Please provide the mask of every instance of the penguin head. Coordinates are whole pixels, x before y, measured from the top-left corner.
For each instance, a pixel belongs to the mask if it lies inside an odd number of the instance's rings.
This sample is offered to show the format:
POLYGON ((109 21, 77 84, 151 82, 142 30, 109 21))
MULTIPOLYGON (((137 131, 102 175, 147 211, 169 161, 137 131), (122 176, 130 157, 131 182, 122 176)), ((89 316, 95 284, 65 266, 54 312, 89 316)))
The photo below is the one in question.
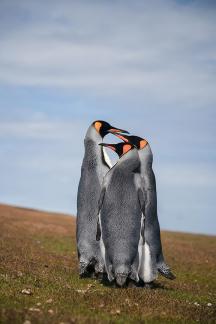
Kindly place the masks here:
POLYGON ((125 133, 129 134, 130 133, 125 130, 123 130, 115 127, 109 124, 108 122, 100 120, 96 120, 98 121, 94 121, 92 124, 96 130, 101 136, 102 138, 108 134, 109 133, 115 134, 116 133, 125 133))
POLYGON ((113 134, 116 136, 121 139, 126 143, 128 143, 133 144, 139 151, 139 149, 143 149, 148 143, 146 140, 140 137, 132 135, 130 136, 131 135, 113 134))
POLYGON ((125 154, 129 152, 130 150, 134 149, 134 145, 130 143, 127 143, 121 142, 116 144, 100 143, 99 145, 106 147, 111 149, 118 154, 119 158, 120 158, 125 154))

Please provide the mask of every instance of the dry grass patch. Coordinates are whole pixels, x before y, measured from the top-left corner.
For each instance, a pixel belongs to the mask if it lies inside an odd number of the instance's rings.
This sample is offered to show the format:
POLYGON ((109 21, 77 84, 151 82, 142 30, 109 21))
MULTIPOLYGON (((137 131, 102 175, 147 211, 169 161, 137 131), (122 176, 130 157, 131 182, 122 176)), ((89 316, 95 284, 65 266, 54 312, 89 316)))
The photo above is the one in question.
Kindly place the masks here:
POLYGON ((0 204, 0 226, 1 230, 0 243, 0 323, 7 323, 145 323, 215 323, 216 313, 216 277, 215 273, 216 265, 216 237, 169 232, 162 232, 163 245, 167 261, 172 267, 177 276, 176 281, 171 281, 158 277, 157 288, 150 290, 139 288, 118 289, 105 286, 98 281, 91 279, 84 279, 80 280, 78 275, 75 239, 75 218, 68 216, 12 207, 0 204))

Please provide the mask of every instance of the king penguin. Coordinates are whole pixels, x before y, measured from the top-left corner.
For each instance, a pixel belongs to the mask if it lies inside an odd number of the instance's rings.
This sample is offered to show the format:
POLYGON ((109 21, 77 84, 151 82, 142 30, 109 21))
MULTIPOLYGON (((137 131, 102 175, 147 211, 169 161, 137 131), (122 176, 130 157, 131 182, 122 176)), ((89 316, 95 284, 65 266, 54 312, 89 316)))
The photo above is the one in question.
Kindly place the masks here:
POLYGON ((105 176, 99 201, 98 211, 97 238, 103 244, 102 249, 105 266, 109 281, 116 281, 117 285, 123 287, 126 283, 128 277, 136 282, 139 282, 139 274, 138 276, 140 258, 139 251, 139 247, 142 219, 142 214, 144 203, 144 195, 141 188, 140 165, 138 150, 132 145, 121 142, 117 144, 99 144, 113 150, 121 157, 105 176))
POLYGON ((131 143, 137 147, 141 164, 140 168, 142 180, 142 189, 144 193, 145 206, 144 211, 144 239, 142 260, 140 268, 139 274, 141 278, 145 283, 149 283, 156 279, 158 272, 165 277, 171 280, 175 279, 175 275, 171 271, 169 266, 165 262, 163 254, 161 240, 160 231, 160 227, 158 219, 157 208, 157 201, 156 182, 154 173, 152 167, 153 159, 153 155, 149 143, 144 139, 140 137, 136 136, 132 136, 121 134, 113 134, 115 135, 126 143, 131 143))
POLYGON ((100 249, 100 245, 95 238, 95 231, 97 220, 97 214, 98 200, 100 195, 102 182, 105 175, 111 167, 110 161, 103 147, 98 145, 109 132, 113 133, 118 132, 129 133, 123 130, 115 128, 105 121, 97 120, 92 123, 88 129, 84 141, 85 151, 81 171, 81 175, 78 188, 77 203, 76 235, 78 256, 79 260, 79 272, 81 277, 86 275, 103 273, 104 269, 104 264, 100 249))

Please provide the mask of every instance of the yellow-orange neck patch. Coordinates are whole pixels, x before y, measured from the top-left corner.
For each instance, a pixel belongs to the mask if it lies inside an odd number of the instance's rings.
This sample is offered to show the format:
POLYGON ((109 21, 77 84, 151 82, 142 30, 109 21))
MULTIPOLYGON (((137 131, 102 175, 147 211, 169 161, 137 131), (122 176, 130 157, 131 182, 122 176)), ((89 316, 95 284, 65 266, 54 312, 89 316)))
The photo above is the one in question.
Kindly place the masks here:
POLYGON ((95 122, 94 126, 98 133, 100 133, 100 130, 102 126, 102 123, 100 122, 95 122))
POLYGON ((131 145, 127 144, 126 143, 123 147, 123 154, 127 153, 130 149, 131 151, 131 145))
POLYGON ((140 149, 142 149, 149 143, 144 139, 140 141, 140 149))

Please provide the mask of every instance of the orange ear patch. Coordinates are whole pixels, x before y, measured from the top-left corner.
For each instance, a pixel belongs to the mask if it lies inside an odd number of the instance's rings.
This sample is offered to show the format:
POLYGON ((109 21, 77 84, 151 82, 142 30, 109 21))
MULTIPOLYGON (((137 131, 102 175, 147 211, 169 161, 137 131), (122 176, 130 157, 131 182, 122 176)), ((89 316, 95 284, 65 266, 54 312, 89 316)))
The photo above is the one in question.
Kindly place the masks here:
POLYGON ((142 149, 149 143, 144 139, 140 141, 140 149, 142 149))
POLYGON ((125 144, 123 147, 123 154, 124 154, 131 150, 132 146, 129 144, 125 144))
POLYGON ((102 126, 102 123, 100 122, 95 122, 94 126, 98 133, 100 133, 100 130, 102 126))

